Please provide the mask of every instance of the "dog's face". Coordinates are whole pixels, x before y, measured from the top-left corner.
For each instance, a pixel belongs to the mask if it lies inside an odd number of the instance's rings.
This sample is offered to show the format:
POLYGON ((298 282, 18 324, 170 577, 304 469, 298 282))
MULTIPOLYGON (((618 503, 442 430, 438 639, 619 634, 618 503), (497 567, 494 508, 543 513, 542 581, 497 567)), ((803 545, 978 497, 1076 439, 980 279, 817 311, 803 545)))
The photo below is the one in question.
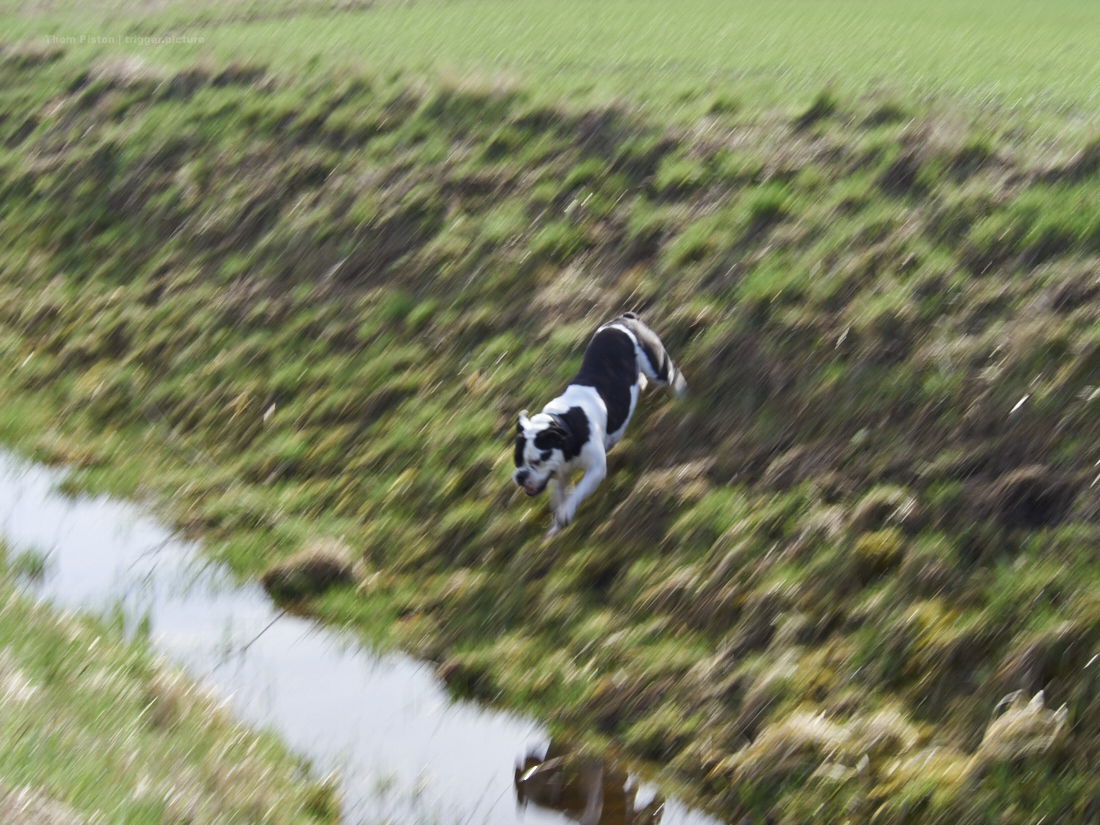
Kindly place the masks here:
POLYGON ((514 482, 530 496, 534 496, 542 492, 551 478, 565 464, 563 448, 566 432, 548 415, 540 413, 530 419, 525 411, 520 414, 517 426, 514 455, 516 469, 512 477, 514 482))

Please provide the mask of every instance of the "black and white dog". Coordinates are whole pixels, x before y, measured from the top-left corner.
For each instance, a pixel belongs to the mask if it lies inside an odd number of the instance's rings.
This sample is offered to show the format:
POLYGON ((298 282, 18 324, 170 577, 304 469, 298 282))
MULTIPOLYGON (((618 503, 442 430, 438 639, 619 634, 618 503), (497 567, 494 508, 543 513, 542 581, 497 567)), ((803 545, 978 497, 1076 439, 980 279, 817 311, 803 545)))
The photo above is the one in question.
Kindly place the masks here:
POLYGON ((562 395, 549 402, 539 414, 529 418, 526 410, 519 414, 515 444, 513 481, 533 497, 549 486, 553 519, 548 537, 571 521, 580 502, 593 492, 606 475, 606 452, 619 442, 634 411, 640 390, 645 388, 647 378, 663 385, 671 385, 678 398, 686 392, 686 381, 675 366, 656 334, 631 313, 626 313, 599 327, 588 346, 579 371, 571 380, 562 395), (577 469, 585 472, 575 487, 567 488, 570 477, 577 469))

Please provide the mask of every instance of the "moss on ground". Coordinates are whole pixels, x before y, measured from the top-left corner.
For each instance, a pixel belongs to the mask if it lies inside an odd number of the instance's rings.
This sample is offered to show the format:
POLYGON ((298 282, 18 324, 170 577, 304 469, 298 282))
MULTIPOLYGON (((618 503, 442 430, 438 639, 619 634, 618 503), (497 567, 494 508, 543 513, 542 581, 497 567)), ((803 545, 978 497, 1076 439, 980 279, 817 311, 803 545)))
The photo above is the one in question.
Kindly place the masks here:
POLYGON ((721 105, 693 128, 648 123, 624 108, 550 109, 519 92, 463 85, 411 87, 373 77, 276 81, 262 67, 201 65, 179 72, 104 63, 76 72, 47 53, 5 50, 0 56, 0 434, 42 458, 84 466, 84 484, 150 498, 244 576, 256 576, 318 539, 340 539, 361 557, 363 576, 312 601, 314 613, 438 662, 457 692, 537 713, 574 737, 618 747, 711 811, 786 821, 1090 821, 1100 803, 1097 656, 1100 649, 1097 369, 1100 364, 1100 169, 1096 137, 1050 137, 957 111, 824 95, 806 112, 778 115, 721 105), (629 308, 642 313, 684 368, 694 395, 682 405, 648 394, 602 485, 567 531, 545 544, 546 503, 526 500, 508 482, 515 413, 551 399, 576 368, 587 336, 602 319, 629 308))

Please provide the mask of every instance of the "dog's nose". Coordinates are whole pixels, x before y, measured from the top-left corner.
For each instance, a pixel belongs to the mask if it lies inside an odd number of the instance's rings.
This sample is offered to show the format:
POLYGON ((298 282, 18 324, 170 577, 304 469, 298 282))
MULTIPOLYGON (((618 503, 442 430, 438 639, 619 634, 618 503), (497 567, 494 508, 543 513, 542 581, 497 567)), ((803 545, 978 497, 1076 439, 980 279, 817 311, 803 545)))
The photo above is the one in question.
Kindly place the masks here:
POLYGON ((517 484, 521 485, 521 486, 525 484, 528 474, 528 470, 520 470, 516 475, 515 479, 517 484))

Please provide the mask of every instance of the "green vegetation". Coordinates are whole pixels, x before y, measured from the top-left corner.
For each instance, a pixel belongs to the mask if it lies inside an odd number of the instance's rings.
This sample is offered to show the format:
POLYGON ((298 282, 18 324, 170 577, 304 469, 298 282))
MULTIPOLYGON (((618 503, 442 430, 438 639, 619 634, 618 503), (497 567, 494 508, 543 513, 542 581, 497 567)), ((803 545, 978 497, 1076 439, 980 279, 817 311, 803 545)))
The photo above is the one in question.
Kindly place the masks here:
POLYGON ((548 4, 510 0, 287 0, 219 2, 168 0, 154 4, 110 0, 92 6, 45 4, 32 0, 6 0, 0 6, 8 39, 42 43, 47 36, 74 39, 67 47, 81 63, 94 55, 135 56, 181 69, 201 58, 219 63, 256 57, 296 76, 349 69, 385 77, 396 71, 430 81, 479 73, 489 82, 538 91, 545 98, 564 96, 602 101, 624 96, 663 112, 730 112, 748 103, 809 105, 825 81, 846 99, 872 92, 902 92, 908 100, 947 95, 964 99, 970 106, 1098 112, 1100 73, 1092 46, 1100 37, 1100 11, 1095 4, 1056 0, 1039 5, 1018 0, 930 0, 921 4, 870 0, 777 0, 765 4, 746 0, 557 0, 548 4), (168 35, 192 41, 164 44, 140 40, 168 35))
POLYGON ((109 822, 121 825, 156 825, 169 822, 222 823, 333 823, 340 811, 333 786, 317 781, 272 736, 247 730, 184 676, 156 660, 143 639, 123 640, 120 628, 94 619, 59 615, 15 590, 6 566, 0 576, 0 816, 9 825, 38 822, 109 822))
MULTIPOLYGON (((713 812, 787 822, 1092 821, 1100 801, 1100 670, 1097 367, 1100 363, 1100 137, 1088 121, 1032 121, 958 103, 984 93, 998 64, 974 60, 978 77, 944 68, 941 101, 863 94, 874 79, 853 70, 826 89, 791 80, 799 105, 766 109, 753 82, 700 101, 706 117, 659 121, 628 104, 554 103, 516 83, 417 81, 389 72, 291 74, 306 53, 303 37, 274 74, 265 65, 164 50, 165 64, 89 60, 88 48, 9 47, 0 54, 0 350, 0 436, 45 458, 84 467, 84 484, 152 499, 244 576, 258 577, 322 539, 354 548, 350 578, 302 607, 435 661, 456 692, 534 712, 571 737, 616 747, 713 812), (508 483, 516 412, 551 399, 575 369, 593 327, 624 308, 642 312, 683 367, 694 395, 681 405, 652 392, 577 522, 548 543, 546 501, 529 501, 508 483)), ((1049 75, 1013 71, 997 92, 1007 103, 1066 73, 1072 51, 1054 51, 1049 75)), ((1089 107, 1095 79, 1084 67, 1067 76, 1052 104, 1089 107)), ((225 50, 260 32, 261 22, 222 23, 225 50)), ((425 21, 491 5, 419 3, 425 21)), ((829 31, 814 15, 842 4, 806 3, 796 25, 829 31)), ((1019 11, 1038 44, 1054 30, 1019 11)), ((661 29, 667 48, 710 54, 661 29)), ((811 42, 801 70, 822 78, 811 42)), ((353 34, 354 16, 324 23, 353 34)), ((313 49, 338 40, 318 32, 313 49)))

